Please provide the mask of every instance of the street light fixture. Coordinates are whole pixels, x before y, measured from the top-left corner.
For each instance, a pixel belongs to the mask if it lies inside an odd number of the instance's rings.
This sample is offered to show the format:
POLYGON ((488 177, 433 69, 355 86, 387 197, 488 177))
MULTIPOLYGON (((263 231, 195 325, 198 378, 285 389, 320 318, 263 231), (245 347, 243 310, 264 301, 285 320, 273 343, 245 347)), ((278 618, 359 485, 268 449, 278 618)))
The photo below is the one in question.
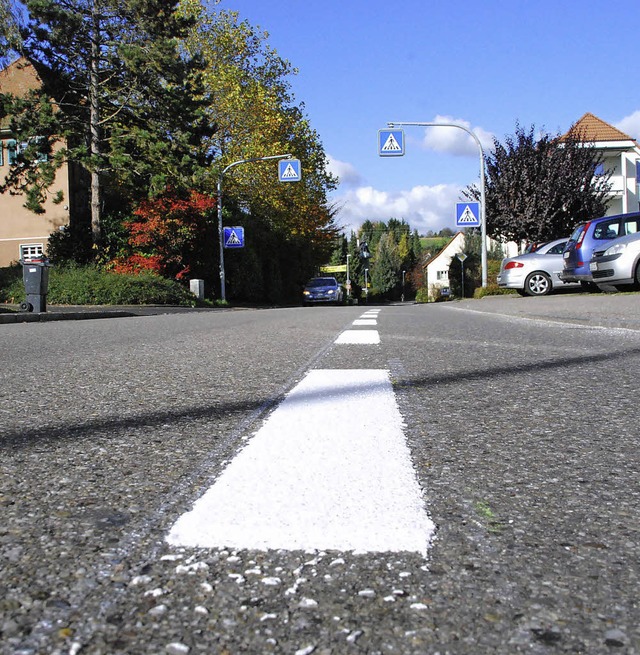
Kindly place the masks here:
POLYGON ((224 174, 231 168, 240 164, 264 161, 275 159, 291 159, 292 155, 288 154, 238 160, 230 164, 222 170, 218 178, 217 187, 217 210, 219 241, 219 272, 220 276, 221 300, 226 302, 226 285, 224 263, 224 240, 223 229, 222 206, 222 182, 224 174))
POLYGON ((476 134, 471 130, 457 123, 419 122, 387 122, 388 127, 392 129, 399 126, 439 127, 451 127, 460 129, 464 131, 472 137, 478 146, 480 158, 480 187, 481 197, 480 201, 481 227, 482 247, 481 251, 482 269, 482 286, 486 287, 488 282, 487 261, 486 232, 486 216, 485 211, 486 207, 485 198, 485 166, 483 149, 480 141, 476 134))

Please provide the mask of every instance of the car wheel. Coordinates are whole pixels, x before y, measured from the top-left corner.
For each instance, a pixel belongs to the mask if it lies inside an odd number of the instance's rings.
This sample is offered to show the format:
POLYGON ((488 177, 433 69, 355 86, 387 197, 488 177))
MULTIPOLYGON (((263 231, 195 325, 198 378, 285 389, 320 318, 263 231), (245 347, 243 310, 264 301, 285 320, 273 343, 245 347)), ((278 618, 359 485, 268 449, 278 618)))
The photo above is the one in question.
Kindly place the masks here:
POLYGON ((543 296, 549 294, 552 288, 552 282, 550 277, 544 272, 539 271, 531 274, 526 278, 524 288, 527 295, 532 296, 543 296))
POLYGON ((636 266, 634 278, 634 283, 633 285, 636 290, 640 290, 640 261, 639 261, 636 266))

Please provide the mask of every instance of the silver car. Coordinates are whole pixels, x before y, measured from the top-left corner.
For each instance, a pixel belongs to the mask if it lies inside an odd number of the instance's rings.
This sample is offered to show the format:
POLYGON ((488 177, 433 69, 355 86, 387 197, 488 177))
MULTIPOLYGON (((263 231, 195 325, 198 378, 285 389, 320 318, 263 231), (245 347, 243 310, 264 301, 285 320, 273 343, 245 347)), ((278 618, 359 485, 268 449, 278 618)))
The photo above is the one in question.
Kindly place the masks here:
POLYGON ((589 265, 594 282, 599 285, 613 286, 620 290, 640 289, 640 232, 636 232, 609 241, 594 251, 589 265))
POLYGON ((516 289, 521 295, 538 296, 545 296, 560 287, 565 288, 576 287, 580 284, 562 282, 559 276, 563 269, 563 250, 569 238, 563 238, 548 242, 539 247, 535 251, 509 258, 505 258, 502 262, 500 273, 497 278, 498 285, 503 288, 516 289))

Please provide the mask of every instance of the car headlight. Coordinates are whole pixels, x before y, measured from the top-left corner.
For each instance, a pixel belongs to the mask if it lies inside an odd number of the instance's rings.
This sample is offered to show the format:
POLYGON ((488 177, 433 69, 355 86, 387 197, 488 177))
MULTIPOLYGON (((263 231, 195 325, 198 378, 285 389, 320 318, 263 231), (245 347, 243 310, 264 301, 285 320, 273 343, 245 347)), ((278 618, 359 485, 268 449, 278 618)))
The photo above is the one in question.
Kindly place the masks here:
POLYGON ((307 296, 310 295, 310 291, 306 290, 304 290, 303 293, 303 295, 307 296))
POLYGON ((613 255, 620 254, 626 249, 627 245, 626 243, 621 243, 623 244, 616 244, 610 247, 606 250, 604 254, 605 256, 609 256, 613 255))
POLYGON ((331 289, 329 291, 328 289, 328 294, 334 294, 335 292, 335 290, 331 289))

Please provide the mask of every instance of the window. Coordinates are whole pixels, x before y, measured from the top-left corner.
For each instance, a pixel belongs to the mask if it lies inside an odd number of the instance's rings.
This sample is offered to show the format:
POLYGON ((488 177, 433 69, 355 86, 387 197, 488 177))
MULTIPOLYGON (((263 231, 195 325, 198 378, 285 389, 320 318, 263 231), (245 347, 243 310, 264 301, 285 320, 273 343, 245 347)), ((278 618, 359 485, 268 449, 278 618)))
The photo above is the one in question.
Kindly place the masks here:
POLYGON ((436 277, 439 281, 448 279, 448 271, 444 270, 442 271, 437 271, 436 277))
MULTIPOLYGON (((10 165, 14 165, 17 163, 18 155, 26 150, 29 145, 29 141, 25 141, 19 142, 14 139, 9 139, 7 142, 7 160, 10 165)), ((40 162, 45 162, 49 159, 45 151, 38 153, 35 158, 35 161, 40 162)), ((47 143, 44 137, 35 137, 29 140, 37 145, 43 144, 43 146, 47 143)))
POLYGON ((26 244, 20 246, 21 260, 25 261, 29 261, 36 258, 42 257, 43 253, 43 244, 26 244))
POLYGON ((16 139, 9 139, 7 142, 7 160, 9 165, 14 165, 17 161, 18 149, 18 145, 16 139))
POLYGON ((616 238, 619 234, 620 226, 620 219, 615 219, 611 221, 602 222, 596 225, 593 235, 593 238, 597 240, 616 238))

